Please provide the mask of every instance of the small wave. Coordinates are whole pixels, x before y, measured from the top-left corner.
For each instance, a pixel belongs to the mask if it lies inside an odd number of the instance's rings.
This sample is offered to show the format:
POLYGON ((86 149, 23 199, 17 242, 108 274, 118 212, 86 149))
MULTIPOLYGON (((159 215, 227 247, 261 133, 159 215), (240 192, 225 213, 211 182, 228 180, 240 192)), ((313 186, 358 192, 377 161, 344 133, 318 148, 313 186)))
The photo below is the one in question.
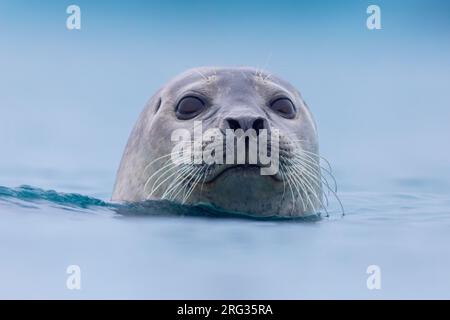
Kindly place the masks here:
POLYGON ((30 202, 34 202, 45 201, 61 205, 86 209, 92 207, 112 207, 110 203, 91 197, 73 193, 62 193, 51 190, 45 190, 27 185, 23 185, 16 188, 9 188, 0 186, 0 199, 12 199, 30 202))
POLYGON ((35 204, 55 206, 65 210, 75 211, 96 210, 107 210, 116 214, 120 217, 146 217, 150 216, 159 217, 181 216, 192 217, 221 218, 260 220, 281 221, 304 221, 311 222, 320 220, 320 216, 316 215, 312 215, 307 217, 260 217, 231 212, 221 211, 206 205, 191 206, 178 204, 165 200, 158 201, 152 200, 136 203, 114 203, 75 193, 64 193, 53 190, 46 190, 26 185, 15 188, 11 188, 0 186, 0 202, 7 202, 12 205, 16 205, 24 208, 31 209, 41 208, 35 204))

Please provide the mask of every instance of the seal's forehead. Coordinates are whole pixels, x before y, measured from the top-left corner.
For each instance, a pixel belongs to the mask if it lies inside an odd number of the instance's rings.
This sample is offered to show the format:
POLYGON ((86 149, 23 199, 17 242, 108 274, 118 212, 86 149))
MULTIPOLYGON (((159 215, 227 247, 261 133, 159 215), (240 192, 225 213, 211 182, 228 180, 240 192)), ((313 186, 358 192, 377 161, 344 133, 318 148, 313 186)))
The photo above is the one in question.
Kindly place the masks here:
POLYGON ((177 76, 168 83, 165 88, 166 93, 172 95, 192 90, 201 92, 207 94, 225 88, 234 92, 244 92, 250 90, 254 90, 258 91, 263 89, 264 93, 268 94, 279 91, 286 91, 292 94, 296 94, 296 89, 287 82, 275 76, 261 70, 249 67, 233 68, 200 67, 188 70, 177 76))

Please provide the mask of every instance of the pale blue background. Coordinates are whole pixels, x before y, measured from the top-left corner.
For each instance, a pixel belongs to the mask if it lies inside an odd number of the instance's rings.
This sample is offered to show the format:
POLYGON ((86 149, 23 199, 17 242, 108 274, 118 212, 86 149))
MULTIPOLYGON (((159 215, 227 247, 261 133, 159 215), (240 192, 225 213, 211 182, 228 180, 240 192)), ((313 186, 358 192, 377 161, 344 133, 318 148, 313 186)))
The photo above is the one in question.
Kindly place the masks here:
POLYGON ((117 167, 130 130, 147 99, 171 77, 188 68, 201 65, 233 66, 247 65, 265 68, 293 83, 301 92, 315 114, 319 129, 322 154, 333 164, 349 216, 340 222, 328 221, 312 226, 281 226, 172 221, 140 221, 136 224, 93 220, 83 222, 52 217, 53 209, 44 205, 45 219, 29 216, 11 207, 2 207, 2 270, 0 296, 7 297, 270 297, 449 297, 448 229, 450 178, 450 1, 276 1, 97 1, 2 1, 0 8, 0 185, 11 187, 26 184, 109 199, 117 167), (86 290, 78 296, 64 289, 64 267, 79 260, 91 273, 86 290), (365 267, 373 262, 387 266, 385 291, 374 294, 365 288, 365 267), (81 7, 82 28, 79 32, 66 30, 66 7, 73 2, 81 7), (366 7, 374 2, 382 9, 382 30, 370 31, 366 28, 366 7), (185 278, 176 267, 186 262, 185 278), (118 286, 108 280, 122 274, 118 286))
POLYGON ((34 179, 47 179, 51 174, 67 177, 73 185, 54 185, 56 181, 37 181, 41 185, 68 190, 89 187, 110 193, 114 174, 130 130, 147 99, 171 77, 187 68, 202 65, 247 65, 263 67, 285 78, 298 87, 315 113, 320 132, 322 152, 345 177, 356 177, 342 182, 356 188, 369 188, 376 182, 384 189, 388 182, 424 178, 423 183, 437 183, 448 191, 450 156, 448 141, 450 134, 450 96, 448 92, 450 81, 450 5, 445 1, 377 1, 382 10, 382 30, 370 31, 365 27, 367 1, 315 1, 313 5, 298 1, 278 2, 205 1, 173 2, 106 2, 77 1, 82 11, 82 31, 68 31, 65 26, 67 1, 46 2, 34 1, 2 1, 0 5, 0 105, 1 110, 0 129, 2 156, 0 160, 0 181, 3 185, 32 184, 34 179), (101 174, 102 180, 93 185, 89 178, 92 173, 101 174))

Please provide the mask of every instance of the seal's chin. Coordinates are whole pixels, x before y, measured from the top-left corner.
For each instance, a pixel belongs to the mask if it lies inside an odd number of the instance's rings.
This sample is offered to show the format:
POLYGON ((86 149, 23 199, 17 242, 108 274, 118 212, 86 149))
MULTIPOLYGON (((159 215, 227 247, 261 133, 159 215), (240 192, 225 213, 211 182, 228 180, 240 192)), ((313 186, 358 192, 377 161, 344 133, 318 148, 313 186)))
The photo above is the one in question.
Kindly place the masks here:
POLYGON ((229 165, 225 168, 220 168, 220 172, 216 171, 214 175, 210 177, 210 180, 194 190, 191 195, 187 203, 192 204, 207 203, 219 210, 259 216, 269 216, 279 214, 282 206, 284 207, 284 199, 283 195, 284 187, 284 183, 279 181, 273 176, 261 175, 261 167, 256 165, 229 165))
POLYGON ((210 171, 208 175, 205 180, 205 184, 210 184, 220 180, 227 177, 231 175, 240 176, 243 178, 251 176, 255 177, 259 175, 263 178, 269 178, 273 180, 278 182, 282 182, 282 178, 278 173, 273 175, 262 175, 261 171, 263 167, 261 165, 253 164, 240 164, 238 165, 222 165, 217 167, 210 171))

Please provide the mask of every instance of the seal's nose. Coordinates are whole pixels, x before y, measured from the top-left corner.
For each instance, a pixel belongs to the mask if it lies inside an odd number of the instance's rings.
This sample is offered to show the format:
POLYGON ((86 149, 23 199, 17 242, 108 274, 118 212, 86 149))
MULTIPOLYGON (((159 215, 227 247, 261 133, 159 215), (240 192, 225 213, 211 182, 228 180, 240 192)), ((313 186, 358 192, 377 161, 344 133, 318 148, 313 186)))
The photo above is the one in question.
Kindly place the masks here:
POLYGON ((255 130, 257 135, 259 135, 259 130, 266 129, 268 129, 267 121, 263 118, 259 117, 245 116, 241 116, 243 117, 226 118, 225 121, 226 126, 230 129, 234 130, 241 129, 244 131, 246 131, 250 129, 254 129, 255 130))

